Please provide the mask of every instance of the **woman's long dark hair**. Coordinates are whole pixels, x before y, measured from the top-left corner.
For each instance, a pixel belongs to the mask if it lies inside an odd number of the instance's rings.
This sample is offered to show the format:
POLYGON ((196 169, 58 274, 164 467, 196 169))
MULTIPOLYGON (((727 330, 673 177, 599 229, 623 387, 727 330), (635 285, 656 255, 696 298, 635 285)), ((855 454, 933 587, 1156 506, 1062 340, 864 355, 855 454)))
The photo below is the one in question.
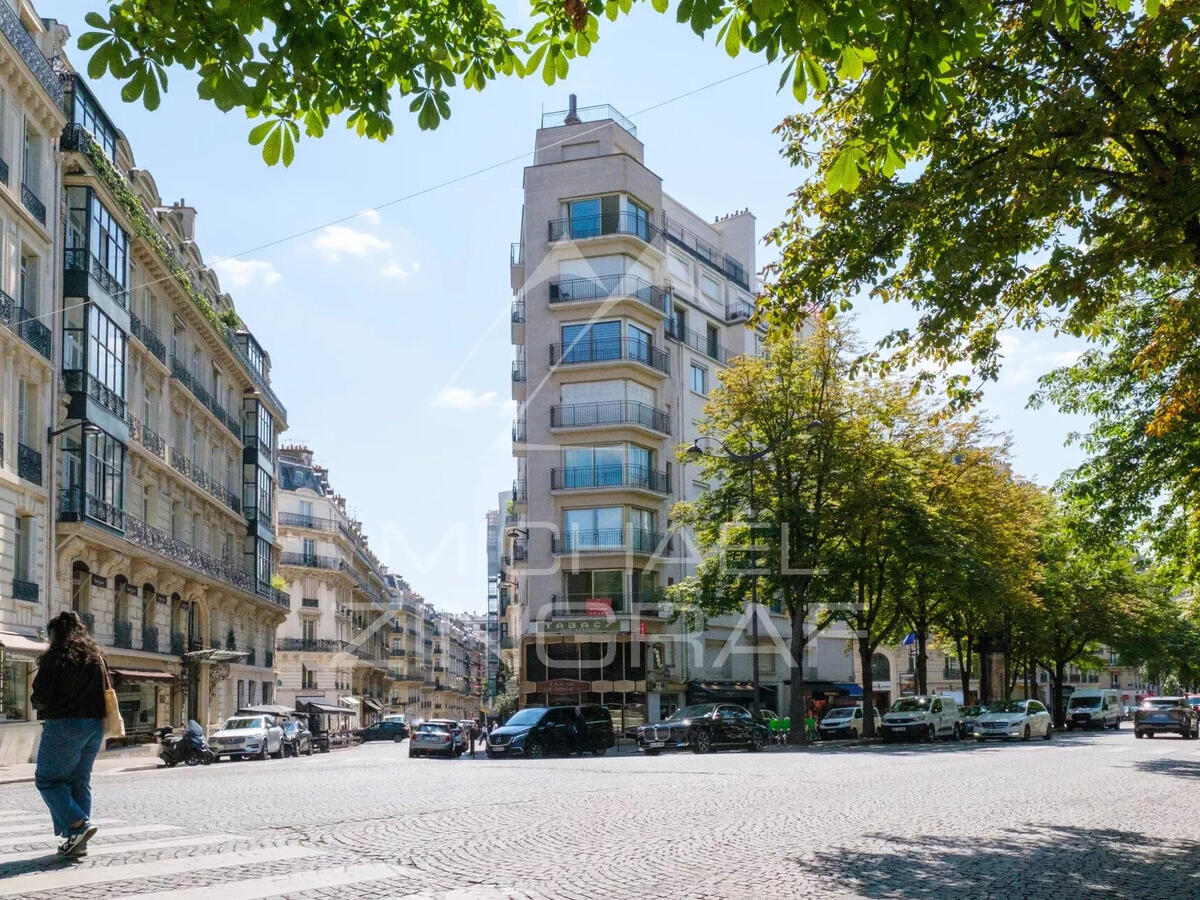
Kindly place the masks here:
POLYGON ((64 659, 74 664, 79 665, 91 662, 102 665, 103 657, 100 647, 87 631, 79 615, 73 611, 65 611, 49 621, 47 628, 49 639, 49 649, 39 658, 39 664, 54 658, 64 659))

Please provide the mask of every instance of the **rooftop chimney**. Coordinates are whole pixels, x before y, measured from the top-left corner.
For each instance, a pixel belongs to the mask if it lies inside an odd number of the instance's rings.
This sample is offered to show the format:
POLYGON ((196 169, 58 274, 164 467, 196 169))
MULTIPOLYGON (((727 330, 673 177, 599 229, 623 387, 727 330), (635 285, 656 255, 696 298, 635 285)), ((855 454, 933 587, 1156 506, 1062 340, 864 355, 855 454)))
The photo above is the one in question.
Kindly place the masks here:
POLYGON ((569 107, 564 121, 564 125, 571 125, 580 124, 580 120, 577 113, 577 96, 573 93, 569 95, 569 107))

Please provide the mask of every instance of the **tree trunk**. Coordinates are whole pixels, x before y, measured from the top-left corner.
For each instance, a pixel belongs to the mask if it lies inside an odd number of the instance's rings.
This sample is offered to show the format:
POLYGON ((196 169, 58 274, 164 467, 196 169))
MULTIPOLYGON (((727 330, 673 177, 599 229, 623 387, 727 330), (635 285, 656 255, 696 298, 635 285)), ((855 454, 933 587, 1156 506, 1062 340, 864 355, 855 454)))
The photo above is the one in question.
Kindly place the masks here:
POLYGON ((927 664, 928 660, 924 622, 916 636, 918 650, 916 663, 917 693, 925 696, 928 692, 927 664))
POLYGON ((791 618, 792 629, 790 646, 791 656, 791 692, 789 706, 790 725, 789 742, 793 744, 803 744, 808 742, 805 726, 805 719, 807 715, 807 694, 805 687, 803 664, 807 637, 805 631, 805 607, 801 606, 793 611, 791 618))
POLYGON ((1063 701, 1063 688, 1065 672, 1065 663, 1055 659, 1054 663, 1052 700, 1053 704, 1052 715, 1056 728, 1062 729, 1065 725, 1065 711, 1063 701))
POLYGON ((962 659, 959 660, 960 666, 960 679, 964 704, 970 703, 969 688, 970 673, 969 656, 965 664, 962 659))
POLYGON ((874 649, 860 639, 858 643, 859 647, 860 662, 862 666, 863 711, 864 715, 862 737, 873 738, 875 735, 873 713, 874 706, 873 689, 873 673, 871 667, 874 649))

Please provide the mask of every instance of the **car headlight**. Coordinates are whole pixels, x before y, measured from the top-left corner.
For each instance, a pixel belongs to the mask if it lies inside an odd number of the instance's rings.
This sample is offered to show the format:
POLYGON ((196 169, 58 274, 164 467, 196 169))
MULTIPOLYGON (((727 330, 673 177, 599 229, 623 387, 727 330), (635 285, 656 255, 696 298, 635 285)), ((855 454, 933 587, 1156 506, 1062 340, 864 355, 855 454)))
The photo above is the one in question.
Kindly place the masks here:
POLYGON ((514 745, 522 744, 528 733, 522 733, 517 735, 512 738, 510 743, 514 745))

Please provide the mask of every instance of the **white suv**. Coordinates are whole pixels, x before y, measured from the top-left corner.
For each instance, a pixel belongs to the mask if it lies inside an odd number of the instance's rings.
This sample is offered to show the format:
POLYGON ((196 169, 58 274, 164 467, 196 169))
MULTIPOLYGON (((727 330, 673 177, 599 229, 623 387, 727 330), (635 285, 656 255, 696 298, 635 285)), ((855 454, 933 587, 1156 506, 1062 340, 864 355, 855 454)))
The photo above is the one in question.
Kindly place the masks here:
POLYGON ((250 716, 236 716, 226 720, 222 726, 209 741, 210 748, 219 760, 223 755, 233 758, 253 757, 265 760, 268 755, 281 759, 283 753, 283 731, 273 716, 265 715, 250 716))
POLYGON ((882 717, 883 737, 889 741, 908 737, 930 742, 940 737, 958 740, 962 735, 962 729, 960 712, 955 698, 943 695, 921 695, 899 698, 882 717))

